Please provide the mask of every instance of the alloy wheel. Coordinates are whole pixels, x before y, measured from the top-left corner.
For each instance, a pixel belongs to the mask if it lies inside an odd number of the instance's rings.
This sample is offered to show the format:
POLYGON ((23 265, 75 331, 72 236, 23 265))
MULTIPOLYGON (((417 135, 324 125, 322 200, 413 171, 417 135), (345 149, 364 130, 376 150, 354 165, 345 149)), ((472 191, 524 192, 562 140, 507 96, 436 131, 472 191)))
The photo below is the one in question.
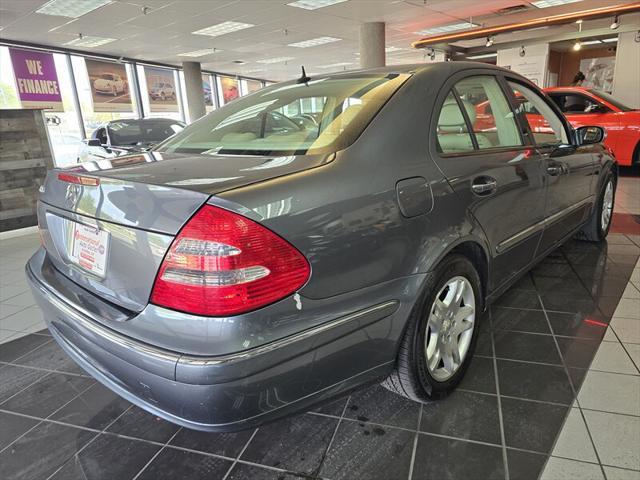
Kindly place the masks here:
POLYGON ((611 220, 613 209, 613 199, 614 193, 612 180, 609 180, 606 186, 605 191, 603 196, 603 200, 601 218, 601 228, 603 232, 606 232, 608 227, 611 220))
POLYGON ((430 311, 426 329, 424 348, 428 371, 434 379, 441 382, 449 380, 456 372, 463 363, 469 350, 475 324, 476 305, 474 292, 471 283, 465 277, 456 276, 447 281, 438 293, 430 311))

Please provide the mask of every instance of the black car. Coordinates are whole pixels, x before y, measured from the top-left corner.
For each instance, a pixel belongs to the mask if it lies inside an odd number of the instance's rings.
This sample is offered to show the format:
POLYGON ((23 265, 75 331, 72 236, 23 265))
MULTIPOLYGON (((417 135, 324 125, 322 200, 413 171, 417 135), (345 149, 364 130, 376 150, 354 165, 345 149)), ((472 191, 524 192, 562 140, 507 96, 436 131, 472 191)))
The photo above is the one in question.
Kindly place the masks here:
POLYGON ((115 157, 127 154, 142 152, 163 141, 169 137, 183 130, 186 125, 184 122, 172 119, 160 118, 150 118, 146 119, 131 119, 111 121, 95 130, 90 137, 83 142, 87 145, 80 149, 79 162, 115 157))

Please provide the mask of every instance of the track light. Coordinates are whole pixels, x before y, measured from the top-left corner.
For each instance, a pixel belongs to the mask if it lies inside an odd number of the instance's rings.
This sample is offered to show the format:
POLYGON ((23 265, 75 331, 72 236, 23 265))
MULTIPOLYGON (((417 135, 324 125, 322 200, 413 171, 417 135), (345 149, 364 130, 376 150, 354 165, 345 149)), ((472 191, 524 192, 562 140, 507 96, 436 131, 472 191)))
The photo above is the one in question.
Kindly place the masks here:
POLYGON ((523 44, 520 48, 519 52, 519 56, 522 57, 524 57, 526 54, 526 50, 524 45, 523 44))
POLYGON ((610 28, 611 30, 615 30, 619 28, 620 24, 619 17, 616 15, 614 18, 613 22, 611 23, 610 28))
POLYGON ((572 49, 575 51, 580 51, 582 47, 581 41, 577 40, 576 41, 573 45, 572 49))
POLYGON ((491 47, 494 43, 494 38, 490 36, 491 37, 487 37, 485 45, 487 47, 491 47))

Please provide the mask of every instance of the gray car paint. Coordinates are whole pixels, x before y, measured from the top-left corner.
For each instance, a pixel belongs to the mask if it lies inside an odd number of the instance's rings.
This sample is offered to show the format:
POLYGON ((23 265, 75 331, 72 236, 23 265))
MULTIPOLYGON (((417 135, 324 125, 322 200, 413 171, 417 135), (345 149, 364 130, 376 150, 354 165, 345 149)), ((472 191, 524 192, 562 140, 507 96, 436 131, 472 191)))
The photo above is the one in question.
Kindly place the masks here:
MULTIPOLYGON (((84 173, 101 179, 100 187, 84 187, 69 201, 68 187, 55 179, 56 171, 49 173, 38 211, 45 247, 27 265, 28 276, 52 333, 70 355, 99 380, 143 408, 183 425, 204 430, 230 430, 243 428, 299 410, 389 373, 408 317, 432 269, 451 250, 474 253, 487 299, 495 296, 550 250, 580 227, 592 204, 605 171, 611 168, 612 159, 599 147, 578 147, 577 154, 590 165, 586 170, 569 168, 563 182, 568 200, 587 199, 579 220, 573 219, 561 233, 543 223, 554 205, 544 206, 548 184, 546 165, 557 160, 531 146, 452 159, 440 156, 435 149, 435 120, 450 78, 475 72, 521 78, 504 70, 461 61, 438 64, 384 68, 378 72, 411 72, 412 76, 390 99, 351 146, 332 155, 279 157, 187 156, 154 152, 113 168, 84 173), (313 268, 309 282, 294 295, 255 311, 229 318, 206 318, 173 311, 147 303, 157 269, 174 235, 204 202, 247 215, 284 237, 304 254, 313 268), (71 267, 61 251, 59 220, 46 220, 53 215, 100 226, 112 232, 110 271, 105 280, 93 279, 71 267), (469 191, 473 178, 490 173, 500 181, 495 198, 478 198, 469 191), (537 222, 542 226, 509 250, 499 253, 496 245, 537 222), (393 301, 397 306, 380 316, 377 306, 393 301), (542 236, 555 230, 542 251, 538 246, 542 236), (328 327, 322 334, 304 335, 322 324, 328 327), (528 215, 513 215, 509 207, 515 205, 528 215), (78 315, 94 326, 94 331, 83 327, 78 315), (373 312, 360 318, 352 314, 373 308, 373 312), (533 157, 518 156, 524 151, 533 151, 533 157), (290 345, 286 339, 303 335, 290 345)), ((559 160, 573 162, 570 155, 559 160)))

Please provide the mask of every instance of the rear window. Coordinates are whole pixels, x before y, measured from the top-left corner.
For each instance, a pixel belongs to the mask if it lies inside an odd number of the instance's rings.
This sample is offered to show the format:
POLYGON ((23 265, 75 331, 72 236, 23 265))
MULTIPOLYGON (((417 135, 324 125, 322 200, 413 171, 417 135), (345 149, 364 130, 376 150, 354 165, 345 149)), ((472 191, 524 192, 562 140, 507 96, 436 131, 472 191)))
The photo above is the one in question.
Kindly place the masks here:
POLYGON ((120 146, 147 145, 157 144, 183 129, 185 125, 180 122, 174 121, 150 120, 124 120, 126 121, 113 122, 108 126, 111 145, 120 146))
POLYGON ((321 154, 333 152, 347 147, 356 139, 384 104, 410 75, 406 74, 375 75, 371 74, 356 74, 337 77, 312 79, 307 83, 277 84, 236 100, 202 118, 160 146, 158 151, 182 153, 279 155, 296 154, 321 154))

